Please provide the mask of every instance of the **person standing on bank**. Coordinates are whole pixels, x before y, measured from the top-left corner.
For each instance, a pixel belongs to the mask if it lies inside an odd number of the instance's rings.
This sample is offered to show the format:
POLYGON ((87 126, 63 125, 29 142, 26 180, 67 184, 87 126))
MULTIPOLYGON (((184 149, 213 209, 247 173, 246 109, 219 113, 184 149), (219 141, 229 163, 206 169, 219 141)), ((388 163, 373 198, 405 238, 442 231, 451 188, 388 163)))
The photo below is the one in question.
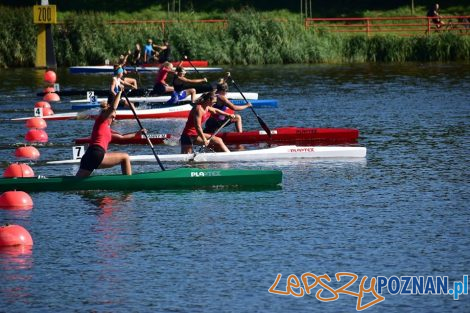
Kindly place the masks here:
POLYGON ((431 17, 432 18, 431 21, 435 24, 437 29, 439 30, 441 27, 445 25, 445 24, 441 19, 439 12, 439 5, 440 4, 436 3, 429 9, 427 13, 427 17, 431 17))
POLYGON ((112 136, 111 124, 116 116, 116 109, 119 104, 123 88, 121 87, 112 104, 108 102, 103 102, 101 105, 102 109, 94 124, 91 136, 91 140, 87 149, 80 162, 80 168, 76 174, 77 177, 89 177, 96 168, 109 168, 119 164, 121 165, 121 170, 123 175, 132 175, 132 170, 129 155, 123 152, 107 152, 112 136))

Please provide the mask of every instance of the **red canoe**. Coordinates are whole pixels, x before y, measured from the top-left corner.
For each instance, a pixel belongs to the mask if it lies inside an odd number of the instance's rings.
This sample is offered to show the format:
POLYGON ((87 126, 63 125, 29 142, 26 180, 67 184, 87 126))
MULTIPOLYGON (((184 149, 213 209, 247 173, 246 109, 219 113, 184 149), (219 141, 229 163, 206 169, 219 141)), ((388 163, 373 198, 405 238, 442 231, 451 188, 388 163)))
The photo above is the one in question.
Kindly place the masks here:
MULTIPOLYGON (((248 144, 264 142, 281 144, 300 144, 309 145, 313 144, 317 145, 326 144, 345 144, 356 143, 360 132, 356 129, 344 128, 313 128, 291 127, 282 127, 284 128, 271 129, 272 138, 269 138, 265 131, 249 131, 241 133, 233 132, 220 133, 217 136, 222 138, 226 144, 248 144)), ((131 139, 117 140, 113 139, 111 143, 118 144, 146 144, 147 142, 144 135, 138 134, 131 139)), ((149 135, 153 144, 162 144, 167 140, 178 140, 170 134, 150 134, 149 135)), ((75 140, 75 144, 82 144, 90 142, 90 138, 80 138, 75 140)))

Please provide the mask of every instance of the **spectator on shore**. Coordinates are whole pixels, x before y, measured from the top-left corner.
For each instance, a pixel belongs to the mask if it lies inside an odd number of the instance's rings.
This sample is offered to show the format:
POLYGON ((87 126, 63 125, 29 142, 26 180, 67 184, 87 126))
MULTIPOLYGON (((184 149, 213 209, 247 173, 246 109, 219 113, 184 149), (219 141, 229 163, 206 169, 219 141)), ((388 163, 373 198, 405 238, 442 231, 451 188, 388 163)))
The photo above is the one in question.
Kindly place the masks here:
POLYGON ((150 37, 147 41, 147 43, 144 47, 144 57, 143 62, 146 63, 150 63, 154 61, 155 61, 158 56, 158 52, 154 50, 154 46, 155 47, 157 46, 153 44, 153 41, 150 37))
POLYGON ((140 66, 142 63, 142 52, 141 47, 139 43, 136 43, 132 58, 132 64, 135 66, 140 66))
POLYGON ((436 3, 429 9, 427 13, 427 17, 432 18, 431 20, 435 25, 437 29, 440 29, 445 24, 441 19, 441 17, 439 13, 439 5, 440 4, 436 3))
POLYGON ((159 56, 158 61, 159 63, 170 62, 171 60, 171 47, 168 40, 164 40, 163 43, 163 45, 157 47, 159 50, 159 56))

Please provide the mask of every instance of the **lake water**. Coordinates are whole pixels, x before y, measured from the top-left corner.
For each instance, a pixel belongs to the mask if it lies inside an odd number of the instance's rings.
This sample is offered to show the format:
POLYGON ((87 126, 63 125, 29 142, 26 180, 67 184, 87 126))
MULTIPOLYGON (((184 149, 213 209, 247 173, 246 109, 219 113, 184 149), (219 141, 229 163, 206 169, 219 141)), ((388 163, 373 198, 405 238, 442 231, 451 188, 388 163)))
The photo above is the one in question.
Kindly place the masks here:
MULTIPOLYGON (((7 250, 0 250, 0 312, 351 312, 356 310, 357 296, 341 294, 336 301, 322 302, 315 295, 320 285, 301 298, 268 292, 279 274, 283 274, 275 290, 286 290, 287 277, 292 274, 300 278, 302 274, 329 275, 332 281, 328 285, 336 289, 350 279, 337 282, 335 273, 348 272, 358 275, 358 281, 347 290, 358 293, 360 280, 367 275, 366 288, 372 277, 411 276, 448 276, 449 287, 470 273, 470 180, 469 176, 470 112, 470 64, 405 64, 400 65, 333 65, 241 67, 227 68, 243 91, 259 92, 261 98, 273 98, 279 101, 278 109, 257 109, 258 113, 271 128, 290 125, 309 127, 351 127, 360 129, 359 144, 368 148, 367 160, 357 161, 323 161, 269 162, 205 165, 211 167, 226 167, 280 169, 284 172, 282 190, 252 191, 208 190, 188 191, 53 193, 31 193, 35 207, 30 211, 16 212, 0 210, 0 223, 20 224, 29 230, 35 242, 32 250, 17 253, 7 250)), ((32 115, 32 109, 44 84, 42 71, 10 69, 0 71, 0 108, 1 112, 0 157, 2 171, 14 158, 15 144, 24 142, 25 124, 12 122, 10 118, 32 115)), ((457 302, 451 295, 392 295, 384 288, 382 294, 386 299, 370 307, 365 312, 470 312, 470 296, 462 294, 457 302)), ((42 161, 71 158, 72 139, 90 134, 93 121, 60 121, 48 123, 49 143, 39 148, 42 161)), ((72 75, 62 68, 57 75, 62 88, 105 89, 109 81, 109 75, 72 75)), ((143 120, 144 126, 151 131, 179 134, 184 122, 180 120, 155 121, 143 120)), ((50 167, 43 163, 30 165, 39 175, 74 174, 76 167, 66 166, 50 167)), ((242 112, 245 130, 260 129, 253 114, 247 110, 242 112)), ((118 146, 111 149, 150 155, 150 148, 118 146)), ((138 130, 135 121, 119 121, 114 128, 123 131, 138 130)), ((159 170, 156 164, 136 165, 133 172, 159 170)), ((55 112, 66 112, 71 105, 64 100, 52 106, 55 112)), ((158 153, 177 153, 179 146, 156 146, 158 153)), ((151 87, 153 76, 142 74, 141 84, 151 87)), ((362 301, 363 306, 376 298, 368 292, 362 301)), ((334 297, 324 287, 320 297, 334 297)), ((215 80, 219 75, 210 73, 209 78, 215 80)), ((116 168, 99 172, 120 172, 116 168)))

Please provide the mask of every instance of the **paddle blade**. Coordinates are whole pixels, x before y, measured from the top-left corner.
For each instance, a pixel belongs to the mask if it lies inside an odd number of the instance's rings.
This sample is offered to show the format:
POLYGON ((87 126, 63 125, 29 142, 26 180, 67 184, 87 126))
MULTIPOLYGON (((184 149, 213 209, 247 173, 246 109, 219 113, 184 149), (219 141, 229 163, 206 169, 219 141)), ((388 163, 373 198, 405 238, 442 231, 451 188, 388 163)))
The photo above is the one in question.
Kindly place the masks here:
POLYGON ((258 116, 257 115, 257 119, 259 123, 263 129, 268 135, 268 137, 271 137, 271 132, 269 128, 265 122, 258 116))

